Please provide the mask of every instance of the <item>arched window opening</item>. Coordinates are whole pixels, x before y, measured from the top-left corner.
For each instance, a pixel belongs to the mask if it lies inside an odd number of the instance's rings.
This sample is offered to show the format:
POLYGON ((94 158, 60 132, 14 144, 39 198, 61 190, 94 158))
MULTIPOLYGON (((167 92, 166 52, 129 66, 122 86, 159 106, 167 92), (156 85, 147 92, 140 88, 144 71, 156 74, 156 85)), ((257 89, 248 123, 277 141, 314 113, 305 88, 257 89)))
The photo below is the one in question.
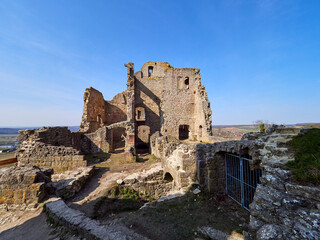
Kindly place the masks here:
POLYGON ((199 128, 199 134, 198 132, 200 139, 202 136, 202 125, 200 125, 199 128))
POLYGON ((185 87, 185 89, 189 89, 189 77, 186 77, 184 81, 185 87))
POLYGON ((168 182, 172 182, 174 180, 172 176, 169 172, 167 172, 164 177, 164 180, 168 182))
POLYGON ((151 77, 153 73, 153 66, 149 66, 148 69, 148 77, 151 77))

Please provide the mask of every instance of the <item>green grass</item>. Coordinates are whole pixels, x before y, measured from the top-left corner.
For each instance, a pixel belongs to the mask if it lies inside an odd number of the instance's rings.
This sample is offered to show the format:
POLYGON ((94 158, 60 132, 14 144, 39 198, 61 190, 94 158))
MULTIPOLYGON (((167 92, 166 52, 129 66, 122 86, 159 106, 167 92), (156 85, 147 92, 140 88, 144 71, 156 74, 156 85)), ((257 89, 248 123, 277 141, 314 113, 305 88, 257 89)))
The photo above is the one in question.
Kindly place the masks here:
POLYGON ((287 166, 293 170, 294 178, 296 181, 302 184, 307 184, 320 185, 320 129, 313 128, 304 135, 300 135, 294 138, 291 143, 291 147, 295 152, 295 160, 287 163, 287 166))
POLYGON ((139 193, 130 188, 118 185, 116 185, 107 191, 105 195, 98 200, 94 205, 93 209, 92 218, 97 218, 110 215, 111 214, 138 210, 145 202, 150 200, 143 196, 139 196, 139 193))
POLYGON ((166 240, 180 240, 200 238, 203 239, 210 239, 198 232, 198 227, 207 226, 217 229, 226 233, 230 234, 234 231, 241 232, 248 229, 243 225, 239 226, 240 223, 248 222, 249 218, 249 213, 245 210, 228 199, 223 199, 221 203, 219 203, 212 198, 214 197, 203 190, 201 193, 196 195, 190 192, 181 197, 161 202, 153 202, 146 207, 138 211, 135 211, 122 217, 121 220, 125 225, 139 232, 143 233, 143 235, 151 239, 166 240))

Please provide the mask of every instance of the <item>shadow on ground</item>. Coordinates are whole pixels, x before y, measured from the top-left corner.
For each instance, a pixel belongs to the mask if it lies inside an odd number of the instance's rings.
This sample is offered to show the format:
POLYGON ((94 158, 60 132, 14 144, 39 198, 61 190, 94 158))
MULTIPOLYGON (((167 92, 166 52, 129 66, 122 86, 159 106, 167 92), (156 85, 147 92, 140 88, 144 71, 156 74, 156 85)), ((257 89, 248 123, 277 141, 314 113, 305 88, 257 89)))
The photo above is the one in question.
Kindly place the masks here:
POLYGON ((28 220, 20 225, 4 231, 0 233, 0 239, 3 240, 33 240, 37 239, 38 240, 50 240, 54 239, 58 237, 58 233, 53 229, 48 226, 46 222, 46 214, 42 212, 37 216, 28 220))

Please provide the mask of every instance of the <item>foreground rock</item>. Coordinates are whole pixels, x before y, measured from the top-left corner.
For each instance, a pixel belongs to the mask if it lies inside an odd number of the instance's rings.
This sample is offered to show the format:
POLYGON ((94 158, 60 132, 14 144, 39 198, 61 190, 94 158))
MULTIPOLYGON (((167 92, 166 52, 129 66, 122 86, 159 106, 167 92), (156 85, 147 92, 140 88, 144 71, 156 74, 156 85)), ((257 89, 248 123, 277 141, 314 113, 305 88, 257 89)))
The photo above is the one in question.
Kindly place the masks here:
POLYGON ((62 174, 56 174, 52 176, 52 180, 53 182, 48 184, 48 188, 52 189, 51 190, 51 193, 55 193, 58 196, 64 199, 67 199, 73 197, 76 193, 80 191, 82 187, 92 175, 94 171, 94 166, 90 166, 88 167, 83 167, 73 171, 68 171, 62 174))
POLYGON ((72 209, 67 206, 62 199, 57 199, 50 202, 45 205, 45 210, 48 216, 49 221, 57 224, 62 226, 68 230, 77 234, 87 239, 92 239, 115 240, 126 240, 135 239, 140 240, 147 239, 133 232, 131 232, 128 234, 118 230, 114 227, 102 225, 97 221, 89 218, 85 216, 85 214, 77 210, 72 209))
POLYGON ((52 170, 42 171, 38 168, 34 167, 11 167, 9 168, 4 168, 0 169, 0 204, 9 204, 8 208, 13 207, 10 205, 33 205, 39 203, 46 195, 45 184, 51 181, 50 177, 52 173, 52 170))

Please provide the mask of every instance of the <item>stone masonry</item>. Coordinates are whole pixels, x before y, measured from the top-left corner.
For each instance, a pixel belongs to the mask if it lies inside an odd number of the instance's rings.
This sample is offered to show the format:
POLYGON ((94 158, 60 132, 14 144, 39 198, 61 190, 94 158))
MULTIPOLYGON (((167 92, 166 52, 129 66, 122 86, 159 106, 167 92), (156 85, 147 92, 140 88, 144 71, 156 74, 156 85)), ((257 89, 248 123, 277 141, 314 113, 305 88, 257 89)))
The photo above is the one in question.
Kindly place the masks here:
POLYGON ((80 151, 72 147, 72 136, 70 131, 65 127, 60 127, 56 128, 42 128, 38 130, 27 130, 19 132, 19 140, 21 145, 17 151, 17 160, 21 166, 36 166, 42 168, 53 168, 55 173, 63 172, 69 170, 79 167, 83 167, 87 165, 86 161, 84 159, 84 155, 81 154, 80 151))
POLYGON ((86 89, 84 96, 84 109, 80 128, 80 132, 90 133, 96 131, 102 127, 125 121, 128 125, 114 132, 111 140, 115 145, 124 138, 126 151, 132 151, 132 148, 150 150, 150 137, 157 132, 162 136, 166 136, 170 139, 182 140, 187 139, 191 140, 208 141, 211 135, 211 113, 210 104, 204 87, 201 82, 200 70, 195 68, 174 68, 167 63, 161 62, 147 62, 142 67, 140 71, 134 73, 134 64, 130 63, 126 64, 127 70, 127 89, 125 92, 118 94, 110 101, 103 100, 103 95, 93 87, 86 89))
POLYGON ((42 171, 38 168, 28 167, 11 167, 9 168, 4 168, 0 169, 0 204, 20 205, 23 204, 28 205, 35 204, 39 202, 46 196, 45 185, 48 182, 50 182, 51 171, 42 171))
POLYGON ((224 153, 245 154, 249 154, 252 158, 250 165, 251 169, 263 169, 263 174, 260 180, 262 183, 257 186, 253 201, 250 205, 250 236, 254 239, 320 239, 320 186, 303 186, 293 180, 292 172, 284 165, 289 161, 294 161, 294 153, 288 147, 293 137, 308 131, 308 129, 300 129, 280 127, 275 126, 267 130, 267 133, 253 133, 244 135, 241 141, 232 141, 201 145, 197 145, 197 176, 200 184, 208 189, 210 193, 221 194, 225 194, 225 162, 224 153))

